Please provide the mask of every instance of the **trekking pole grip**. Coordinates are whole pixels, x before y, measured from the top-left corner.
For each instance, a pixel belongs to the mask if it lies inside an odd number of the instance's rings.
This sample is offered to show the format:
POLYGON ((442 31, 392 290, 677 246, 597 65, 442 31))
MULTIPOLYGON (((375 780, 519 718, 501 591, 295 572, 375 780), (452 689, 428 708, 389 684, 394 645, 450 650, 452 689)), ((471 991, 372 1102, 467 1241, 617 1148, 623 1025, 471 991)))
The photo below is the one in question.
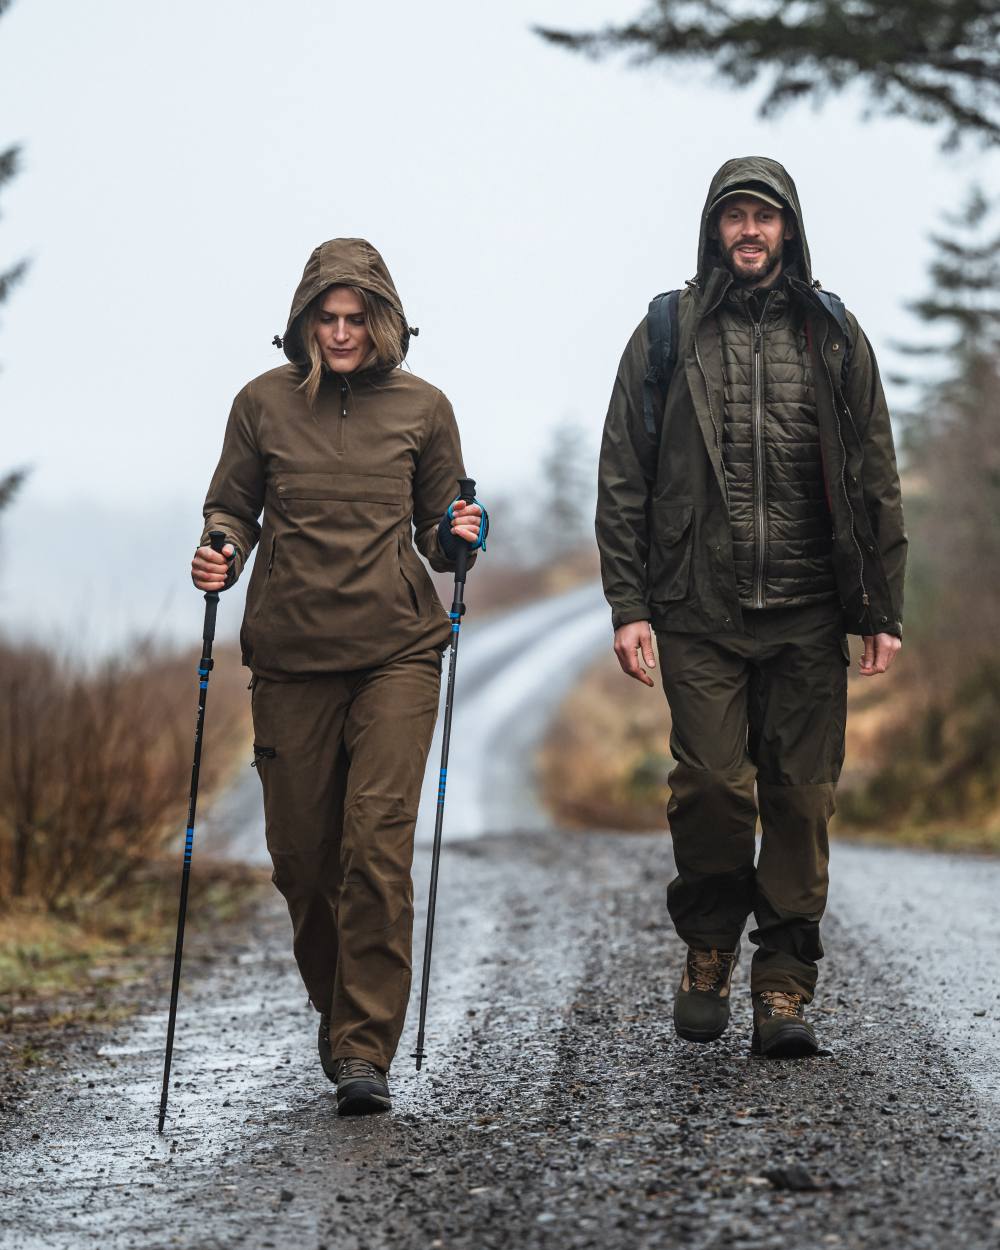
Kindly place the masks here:
MULTIPOLYGON (((203 641, 210 644, 214 639, 217 611, 219 599, 219 592, 211 591, 205 594, 206 608, 203 636, 203 641)), ((209 542, 212 550, 222 555, 227 540, 225 533, 220 531, 210 531, 209 536, 209 542)))
MULTIPOLYGON (((468 546, 463 541, 456 558, 456 581, 463 584, 466 577, 469 551, 468 546)), ((474 479, 460 478, 458 482, 459 488, 459 497, 465 504, 471 504, 475 502, 476 483, 474 479)))

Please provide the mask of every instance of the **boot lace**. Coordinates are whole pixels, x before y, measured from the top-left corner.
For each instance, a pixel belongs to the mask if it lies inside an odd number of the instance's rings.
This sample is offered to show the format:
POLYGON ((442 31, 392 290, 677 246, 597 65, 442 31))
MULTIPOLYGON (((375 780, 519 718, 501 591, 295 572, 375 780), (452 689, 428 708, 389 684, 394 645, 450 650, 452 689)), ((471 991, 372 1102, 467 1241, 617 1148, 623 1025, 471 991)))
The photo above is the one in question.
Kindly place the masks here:
POLYGON ((341 1060, 337 1075, 338 1080, 353 1079, 360 1079, 383 1080, 383 1074, 375 1065, 368 1061, 359 1058, 349 1057, 341 1060))
POLYGON ((718 951, 714 949, 709 952, 691 949, 689 953, 688 970, 692 990, 712 992, 720 988, 724 981, 734 958, 734 953, 718 951))
POLYGON ((779 991, 763 991, 760 997, 768 1008, 772 1016, 780 1016, 788 1018, 799 1018, 802 1004, 802 996, 798 994, 790 994, 779 991))

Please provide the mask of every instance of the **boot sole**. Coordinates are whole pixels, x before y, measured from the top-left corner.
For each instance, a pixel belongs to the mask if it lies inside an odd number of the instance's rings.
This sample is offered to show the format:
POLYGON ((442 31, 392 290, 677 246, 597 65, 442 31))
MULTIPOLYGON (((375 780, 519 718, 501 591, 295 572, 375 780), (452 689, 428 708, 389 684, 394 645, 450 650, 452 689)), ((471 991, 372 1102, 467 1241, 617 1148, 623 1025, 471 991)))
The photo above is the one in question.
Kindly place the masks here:
POLYGON ((683 1040, 695 1043, 710 1043, 722 1037, 728 1027, 728 1020, 722 1027, 711 1031, 701 1031, 691 1030, 675 1024, 675 1033, 683 1040))
POLYGON ((338 1115, 343 1116, 356 1116, 383 1113, 391 1109, 391 1098, 383 1097, 366 1092, 359 1092, 355 1094, 350 1093, 338 1098, 338 1115))
POLYGON ((770 1041, 766 1047, 762 1045, 758 1032, 754 1030, 751 1047, 751 1054, 765 1058, 802 1058, 816 1055, 819 1051, 819 1047, 815 1039, 809 1031, 793 1025, 789 1025, 770 1041))

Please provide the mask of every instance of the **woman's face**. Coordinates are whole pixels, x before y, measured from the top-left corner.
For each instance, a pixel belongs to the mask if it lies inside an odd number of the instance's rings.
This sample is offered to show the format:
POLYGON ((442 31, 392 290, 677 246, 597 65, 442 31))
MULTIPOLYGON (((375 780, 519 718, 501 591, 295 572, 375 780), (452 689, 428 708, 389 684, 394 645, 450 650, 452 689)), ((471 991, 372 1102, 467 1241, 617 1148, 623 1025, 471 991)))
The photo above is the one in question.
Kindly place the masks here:
POLYGON ((326 364, 330 370, 339 374, 348 374, 359 368, 372 349, 373 340, 369 332, 363 303, 359 295, 348 287, 334 286, 327 291, 320 304, 314 330, 314 336, 326 364))

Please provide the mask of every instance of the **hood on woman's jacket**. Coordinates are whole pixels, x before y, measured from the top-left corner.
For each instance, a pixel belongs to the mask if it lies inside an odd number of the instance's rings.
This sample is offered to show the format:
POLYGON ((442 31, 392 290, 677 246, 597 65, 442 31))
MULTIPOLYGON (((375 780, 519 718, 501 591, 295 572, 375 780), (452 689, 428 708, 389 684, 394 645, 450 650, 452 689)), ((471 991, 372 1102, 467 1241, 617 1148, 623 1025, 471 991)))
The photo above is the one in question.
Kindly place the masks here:
POLYGON ((327 241, 315 248, 309 257, 294 295, 285 332, 281 344, 288 360, 295 364, 307 364, 308 356, 301 336, 301 318, 313 299, 333 285, 357 287, 386 300, 398 315, 402 324, 402 341, 404 358, 408 347, 410 333, 398 294, 383 258, 374 246, 364 239, 344 238, 327 241))
POLYGON ((703 288, 712 270, 723 265, 718 239, 712 232, 713 204, 728 190, 747 189, 752 192, 755 186, 782 200, 795 224, 795 237, 785 242, 783 269, 809 285, 813 285, 810 255, 797 190, 793 180, 781 164, 767 157, 752 156, 732 159, 724 163, 712 178, 702 215, 698 252, 697 281, 703 288))

